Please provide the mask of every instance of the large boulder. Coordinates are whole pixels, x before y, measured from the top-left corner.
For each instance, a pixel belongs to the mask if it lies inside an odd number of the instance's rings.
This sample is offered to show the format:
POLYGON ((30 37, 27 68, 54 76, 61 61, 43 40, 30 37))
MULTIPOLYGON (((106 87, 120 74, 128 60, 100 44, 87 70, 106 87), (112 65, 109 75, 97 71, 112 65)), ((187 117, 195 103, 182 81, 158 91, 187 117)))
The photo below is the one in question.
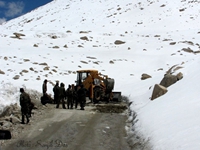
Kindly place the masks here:
POLYGON ((161 81, 160 84, 161 85, 165 87, 169 87, 170 86, 178 81, 178 79, 176 75, 169 74, 165 74, 165 75, 161 81))
POLYGON ((168 90, 167 89, 167 88, 161 85, 157 84, 155 84, 151 98, 151 100, 153 100, 165 94, 165 92, 166 94, 168 90))

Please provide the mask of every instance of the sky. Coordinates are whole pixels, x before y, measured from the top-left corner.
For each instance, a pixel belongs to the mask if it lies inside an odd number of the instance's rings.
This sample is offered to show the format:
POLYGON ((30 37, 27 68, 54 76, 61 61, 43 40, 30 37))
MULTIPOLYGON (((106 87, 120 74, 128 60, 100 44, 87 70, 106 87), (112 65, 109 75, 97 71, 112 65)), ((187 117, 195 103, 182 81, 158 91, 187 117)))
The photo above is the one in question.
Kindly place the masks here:
POLYGON ((113 0, 105 1, 88 0, 80 1, 76 0, 71 3, 63 3, 67 0, 57 0, 52 3, 25 15, 8 22, 0 26, 0 39, 1 43, 0 48, 0 108, 2 111, 5 106, 19 102, 19 88, 24 87, 26 92, 31 93, 38 92, 42 92, 42 84, 45 79, 48 79, 47 92, 52 95, 53 84, 58 80, 66 85, 74 83, 76 79, 76 70, 83 69, 96 69, 103 74, 115 79, 115 84, 114 91, 121 91, 123 96, 126 96, 129 100, 129 110, 126 128, 128 142, 133 145, 137 142, 143 145, 143 149, 164 150, 200 150, 200 116, 200 83, 200 54, 195 52, 200 51, 200 28, 196 25, 200 23, 199 7, 198 2, 166 0, 148 1, 141 2, 129 0, 117 1, 113 0), (154 85, 159 84, 168 70, 177 65, 177 69, 172 69, 173 76, 181 72, 184 78, 167 88, 167 93, 160 97, 152 101, 151 98, 154 85), (151 78, 144 80, 140 80, 143 73, 149 74, 151 78), (20 39, 15 38, 14 34, 12 34, 18 32, 24 34, 20 39), (116 45, 115 40, 121 40, 123 44, 116 45))
POLYGON ((27 0, 0 0, 0 25, 3 22, 7 21, 14 18, 18 17, 28 12, 29 12, 34 9, 46 4, 47 3, 51 2, 53 0, 33 0, 35 1, 27 0))

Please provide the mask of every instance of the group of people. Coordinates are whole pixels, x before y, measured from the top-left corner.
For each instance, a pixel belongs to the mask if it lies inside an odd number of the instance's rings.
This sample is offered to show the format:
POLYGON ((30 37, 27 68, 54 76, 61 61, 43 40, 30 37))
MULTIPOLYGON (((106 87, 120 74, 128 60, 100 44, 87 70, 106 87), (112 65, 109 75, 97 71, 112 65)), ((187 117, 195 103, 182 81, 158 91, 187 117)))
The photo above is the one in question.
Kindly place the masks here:
MULTIPOLYGON (((64 83, 60 83, 60 86, 59 84, 58 80, 53 88, 54 96, 53 103, 56 104, 56 108, 59 108, 60 103, 62 103, 62 108, 65 109, 66 109, 65 102, 67 99, 67 108, 72 110, 74 105, 76 110, 77 109, 79 102, 80 104, 81 110, 84 110, 85 105, 86 101, 86 92, 87 92, 83 85, 79 86, 75 86, 74 84, 70 85, 69 84, 67 89, 65 89, 65 85, 64 83)), ((43 96, 47 97, 47 100, 49 97, 47 93, 46 94, 47 90, 47 80, 44 80, 43 86, 43 96)))
MULTIPOLYGON (((87 90, 85 89, 83 85, 77 86, 73 85, 75 84, 70 85, 69 84, 67 89, 65 89, 65 85, 64 83, 60 83, 60 86, 58 80, 53 88, 54 95, 54 99, 51 98, 47 93, 47 82, 49 82, 45 79, 43 83, 42 88, 43 95, 41 98, 41 103, 44 104, 48 103, 52 103, 56 104, 56 108, 59 108, 60 103, 62 103, 62 108, 65 109, 66 109, 65 102, 67 99, 67 108, 72 110, 74 105, 76 110, 80 102, 80 110, 84 110, 85 105, 86 101, 86 94, 87 90)), ((21 124, 25 124, 25 116, 26 118, 26 123, 29 123, 31 115, 31 110, 33 109, 34 105, 31 101, 29 94, 26 93, 23 88, 20 88, 20 102, 22 118, 21 124)))

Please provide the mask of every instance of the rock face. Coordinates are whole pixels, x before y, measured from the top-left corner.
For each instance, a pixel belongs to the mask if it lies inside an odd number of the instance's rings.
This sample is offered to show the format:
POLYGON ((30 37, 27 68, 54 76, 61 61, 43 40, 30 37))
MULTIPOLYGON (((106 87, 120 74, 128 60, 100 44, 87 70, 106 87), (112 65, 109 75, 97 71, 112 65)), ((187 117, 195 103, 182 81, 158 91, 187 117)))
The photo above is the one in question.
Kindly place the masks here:
POLYGON ((165 92, 166 94, 168 90, 167 89, 167 88, 161 85, 157 84, 155 84, 151 98, 151 100, 153 100, 165 94, 165 92))

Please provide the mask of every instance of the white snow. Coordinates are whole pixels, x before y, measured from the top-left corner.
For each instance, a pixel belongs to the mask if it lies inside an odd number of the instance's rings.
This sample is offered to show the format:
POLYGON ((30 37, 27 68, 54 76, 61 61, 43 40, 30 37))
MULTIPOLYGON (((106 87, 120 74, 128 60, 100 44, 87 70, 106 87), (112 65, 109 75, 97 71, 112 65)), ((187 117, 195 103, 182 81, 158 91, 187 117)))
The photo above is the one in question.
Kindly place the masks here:
MULTIPOLYGON (((196 0, 173 1, 171 0, 151 0, 147 1, 133 0, 135 1, 127 0, 120 1, 110 0, 103 0, 99 1, 91 0, 77 1, 55 0, 50 3, 20 17, 12 20, 0 26, 0 70, 6 74, 0 74, 0 105, 1 111, 8 104, 19 102, 19 88, 21 87, 42 91, 42 84, 45 78, 54 83, 58 80, 66 85, 74 83, 76 76, 75 71, 81 69, 96 69, 105 74, 115 79, 115 91, 121 91, 123 95, 128 97, 132 103, 130 106, 131 111, 137 114, 134 125, 128 128, 127 132, 140 134, 152 147, 153 150, 200 150, 200 117, 197 116, 200 114, 200 66, 200 54, 189 53, 182 50, 184 48, 189 48, 195 51, 199 51, 200 30, 198 25, 200 24, 199 5, 200 1, 196 0), (173 73, 183 72, 183 79, 169 87, 166 94, 152 101, 150 100, 154 85, 159 84, 167 70, 175 65, 183 67, 173 73), (14 32, 22 33, 26 35, 20 39, 11 38, 14 32), (144 81, 140 79, 143 73, 149 74, 153 77, 144 81), (125 42, 124 44, 116 45, 114 43, 117 39, 125 42), (47 63, 50 70, 44 70, 45 65, 38 65, 41 63, 47 63), (17 81, 12 78, 16 75, 21 75, 17 81), (79 39, 84 36, 88 37, 89 41, 79 39), (58 37, 55 39, 50 38, 54 35, 58 37), (34 43, 39 47, 33 47, 34 43), (59 48, 52 48, 57 45, 59 48), (28 72, 21 72, 26 69, 28 72), (65 44, 69 48, 64 48, 65 44), (96 59, 89 58, 94 56, 96 59), (112 60, 114 64, 109 63, 112 60), (174 46, 171 42, 175 42, 174 46), (33 71, 29 70, 33 67, 33 71), (80 33, 82 31, 87 33, 80 33), (88 63, 80 62, 84 61, 88 63)), ((52 93, 52 84, 48 83, 48 93, 52 93)), ((132 116, 128 119, 131 120, 132 116)))

